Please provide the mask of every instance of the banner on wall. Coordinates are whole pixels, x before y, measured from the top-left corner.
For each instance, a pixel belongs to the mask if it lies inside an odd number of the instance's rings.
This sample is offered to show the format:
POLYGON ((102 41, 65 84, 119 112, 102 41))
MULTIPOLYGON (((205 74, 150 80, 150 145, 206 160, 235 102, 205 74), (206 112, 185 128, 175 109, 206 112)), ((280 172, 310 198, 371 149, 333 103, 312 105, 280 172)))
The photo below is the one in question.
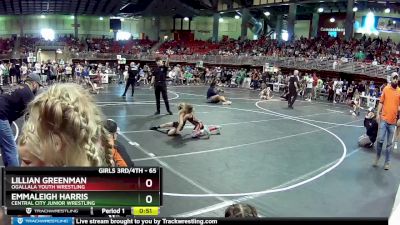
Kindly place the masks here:
POLYGON ((384 17, 375 16, 376 22, 376 29, 381 32, 389 32, 400 33, 400 18, 384 17))
POLYGON ((118 60, 118 64, 122 65, 125 64, 126 64, 126 58, 121 58, 119 59, 118 60))
POLYGON ((28 57, 27 60, 28 63, 36 62, 36 57, 31 56, 33 57, 28 57))

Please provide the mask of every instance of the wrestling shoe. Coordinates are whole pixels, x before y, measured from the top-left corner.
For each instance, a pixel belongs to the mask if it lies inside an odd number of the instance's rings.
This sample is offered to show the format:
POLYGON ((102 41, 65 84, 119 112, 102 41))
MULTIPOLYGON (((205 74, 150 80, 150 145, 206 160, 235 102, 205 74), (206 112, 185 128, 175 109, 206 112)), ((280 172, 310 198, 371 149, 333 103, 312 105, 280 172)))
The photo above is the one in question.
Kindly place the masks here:
POLYGON ((221 134, 221 128, 222 130, 221 126, 216 126, 217 129, 216 134, 219 135, 221 134))
POLYGON ((158 127, 154 126, 149 128, 151 129, 149 130, 158 130, 158 127))
POLYGON ((211 126, 208 126, 206 130, 212 135, 217 135, 221 134, 220 130, 220 126, 213 125, 209 125, 211 126))
POLYGON ((211 133, 207 130, 209 129, 204 129, 204 135, 209 139, 211 135, 211 133))

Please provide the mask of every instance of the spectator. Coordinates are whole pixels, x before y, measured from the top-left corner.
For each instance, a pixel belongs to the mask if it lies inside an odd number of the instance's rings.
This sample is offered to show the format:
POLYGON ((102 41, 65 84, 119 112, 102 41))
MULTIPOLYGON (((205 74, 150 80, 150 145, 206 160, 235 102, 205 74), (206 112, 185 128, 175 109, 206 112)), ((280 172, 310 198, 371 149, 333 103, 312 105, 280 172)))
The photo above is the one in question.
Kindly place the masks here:
POLYGON ((0 96, 0 148, 2 152, 3 161, 5 166, 19 166, 19 158, 17 148, 14 137, 11 127, 11 123, 16 120, 24 114, 27 107, 30 102, 34 97, 39 88, 42 84, 39 76, 34 74, 29 75, 24 84, 22 84, 20 88, 16 88, 14 91, 9 94, 0 96))
POLYGON ((117 142, 118 127, 116 122, 110 119, 109 119, 105 121, 104 120, 104 125, 105 129, 109 132, 109 142, 112 147, 112 154, 115 165, 119 167, 125 167, 130 166, 128 167, 133 167, 133 163, 132 163, 128 154, 126 150, 122 144, 117 142))
POLYGON ((376 120, 376 117, 374 112, 374 108, 370 107, 365 117, 364 122, 364 126, 366 129, 366 134, 362 135, 359 139, 358 143, 360 147, 363 147, 372 148, 376 140, 378 132, 378 124, 376 120))
POLYGON ((380 133, 378 138, 377 149, 377 154, 373 166, 377 168, 381 154, 384 141, 387 140, 387 143, 385 153, 385 160, 384 169, 389 171, 390 165, 390 156, 392 148, 393 142, 393 137, 396 126, 397 118, 399 109, 400 101, 400 93, 397 88, 398 75, 395 71, 391 76, 391 84, 385 87, 381 96, 380 101, 378 107, 378 113, 377 120, 380 125, 380 133))
POLYGON ((207 102, 210 103, 217 103, 222 102, 223 105, 230 105, 231 103, 231 101, 227 101, 225 97, 219 94, 222 91, 216 88, 216 80, 212 81, 209 88, 207 92, 207 102))
POLYGON ((307 101, 311 102, 312 96, 313 92, 312 94, 313 84, 313 77, 312 79, 311 74, 309 74, 305 77, 306 81, 306 92, 305 97, 306 95, 306 101, 307 101))
POLYGON ((312 78, 312 96, 314 99, 315 101, 317 98, 318 82, 319 79, 318 78, 315 72, 314 71, 312 78))
POLYGON ((225 210, 225 218, 251 218, 258 217, 258 214, 256 208, 248 204, 234 204, 230 206, 225 210))

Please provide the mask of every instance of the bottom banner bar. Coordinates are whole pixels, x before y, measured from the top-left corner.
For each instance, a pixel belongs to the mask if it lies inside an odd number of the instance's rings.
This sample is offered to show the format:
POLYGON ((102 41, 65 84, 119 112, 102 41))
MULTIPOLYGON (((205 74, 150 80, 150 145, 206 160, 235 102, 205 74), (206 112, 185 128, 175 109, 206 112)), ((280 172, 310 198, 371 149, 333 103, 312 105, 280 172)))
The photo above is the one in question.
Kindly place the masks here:
POLYGON ((236 219, 214 218, 137 218, 96 218, 92 217, 87 218, 59 217, 13 217, 11 221, 13 225, 79 225, 83 224, 87 225, 106 224, 140 225, 153 225, 176 224, 197 224, 201 225, 208 224, 227 224, 231 225, 238 224, 262 224, 275 225, 297 224, 301 223, 313 225, 328 224, 336 225, 339 223, 343 224, 362 225, 388 225, 388 219, 360 218, 362 219, 354 218, 343 218, 321 219, 315 218, 297 219, 275 218, 271 219, 267 218, 251 219, 236 219))

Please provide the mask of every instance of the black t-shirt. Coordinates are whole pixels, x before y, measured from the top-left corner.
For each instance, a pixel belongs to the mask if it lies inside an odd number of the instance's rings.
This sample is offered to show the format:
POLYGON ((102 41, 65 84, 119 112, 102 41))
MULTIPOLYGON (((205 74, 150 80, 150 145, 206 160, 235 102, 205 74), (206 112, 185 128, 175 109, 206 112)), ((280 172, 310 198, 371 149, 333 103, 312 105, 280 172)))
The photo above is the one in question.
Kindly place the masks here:
POLYGON ((160 66, 156 68, 154 74, 153 72, 153 76, 155 76, 155 85, 166 85, 166 79, 168 71, 168 67, 164 66, 160 66))
POLYGON ((11 122, 16 120, 23 115, 27 107, 27 106, 34 97, 34 94, 26 84, 25 84, 18 86, 14 91, 9 94, 5 94, 0 96, 0 119, 3 120, 8 120, 11 122))
POLYGON ((210 87, 207 92, 207 99, 209 99, 209 98, 214 96, 218 94, 215 89, 215 87, 210 87))
POLYGON ((358 86, 358 90, 360 94, 363 92, 365 92, 365 86, 363 84, 359 84, 358 86))
POLYGON ((17 72, 15 67, 11 67, 9 71, 9 75, 12 76, 16 76, 17 72))
POLYGON ((375 118, 369 119, 365 118, 364 122, 364 126, 366 129, 367 130, 366 133, 369 137, 372 143, 374 143, 376 140, 378 132, 378 124, 375 118))
POLYGON ((290 76, 289 81, 289 91, 292 92, 296 92, 296 87, 294 83, 296 83, 294 82, 298 83, 298 80, 296 76, 290 76))
POLYGON ((128 72, 128 79, 131 81, 135 81, 136 79, 137 73, 138 75, 138 70, 136 70, 130 69, 128 72))

